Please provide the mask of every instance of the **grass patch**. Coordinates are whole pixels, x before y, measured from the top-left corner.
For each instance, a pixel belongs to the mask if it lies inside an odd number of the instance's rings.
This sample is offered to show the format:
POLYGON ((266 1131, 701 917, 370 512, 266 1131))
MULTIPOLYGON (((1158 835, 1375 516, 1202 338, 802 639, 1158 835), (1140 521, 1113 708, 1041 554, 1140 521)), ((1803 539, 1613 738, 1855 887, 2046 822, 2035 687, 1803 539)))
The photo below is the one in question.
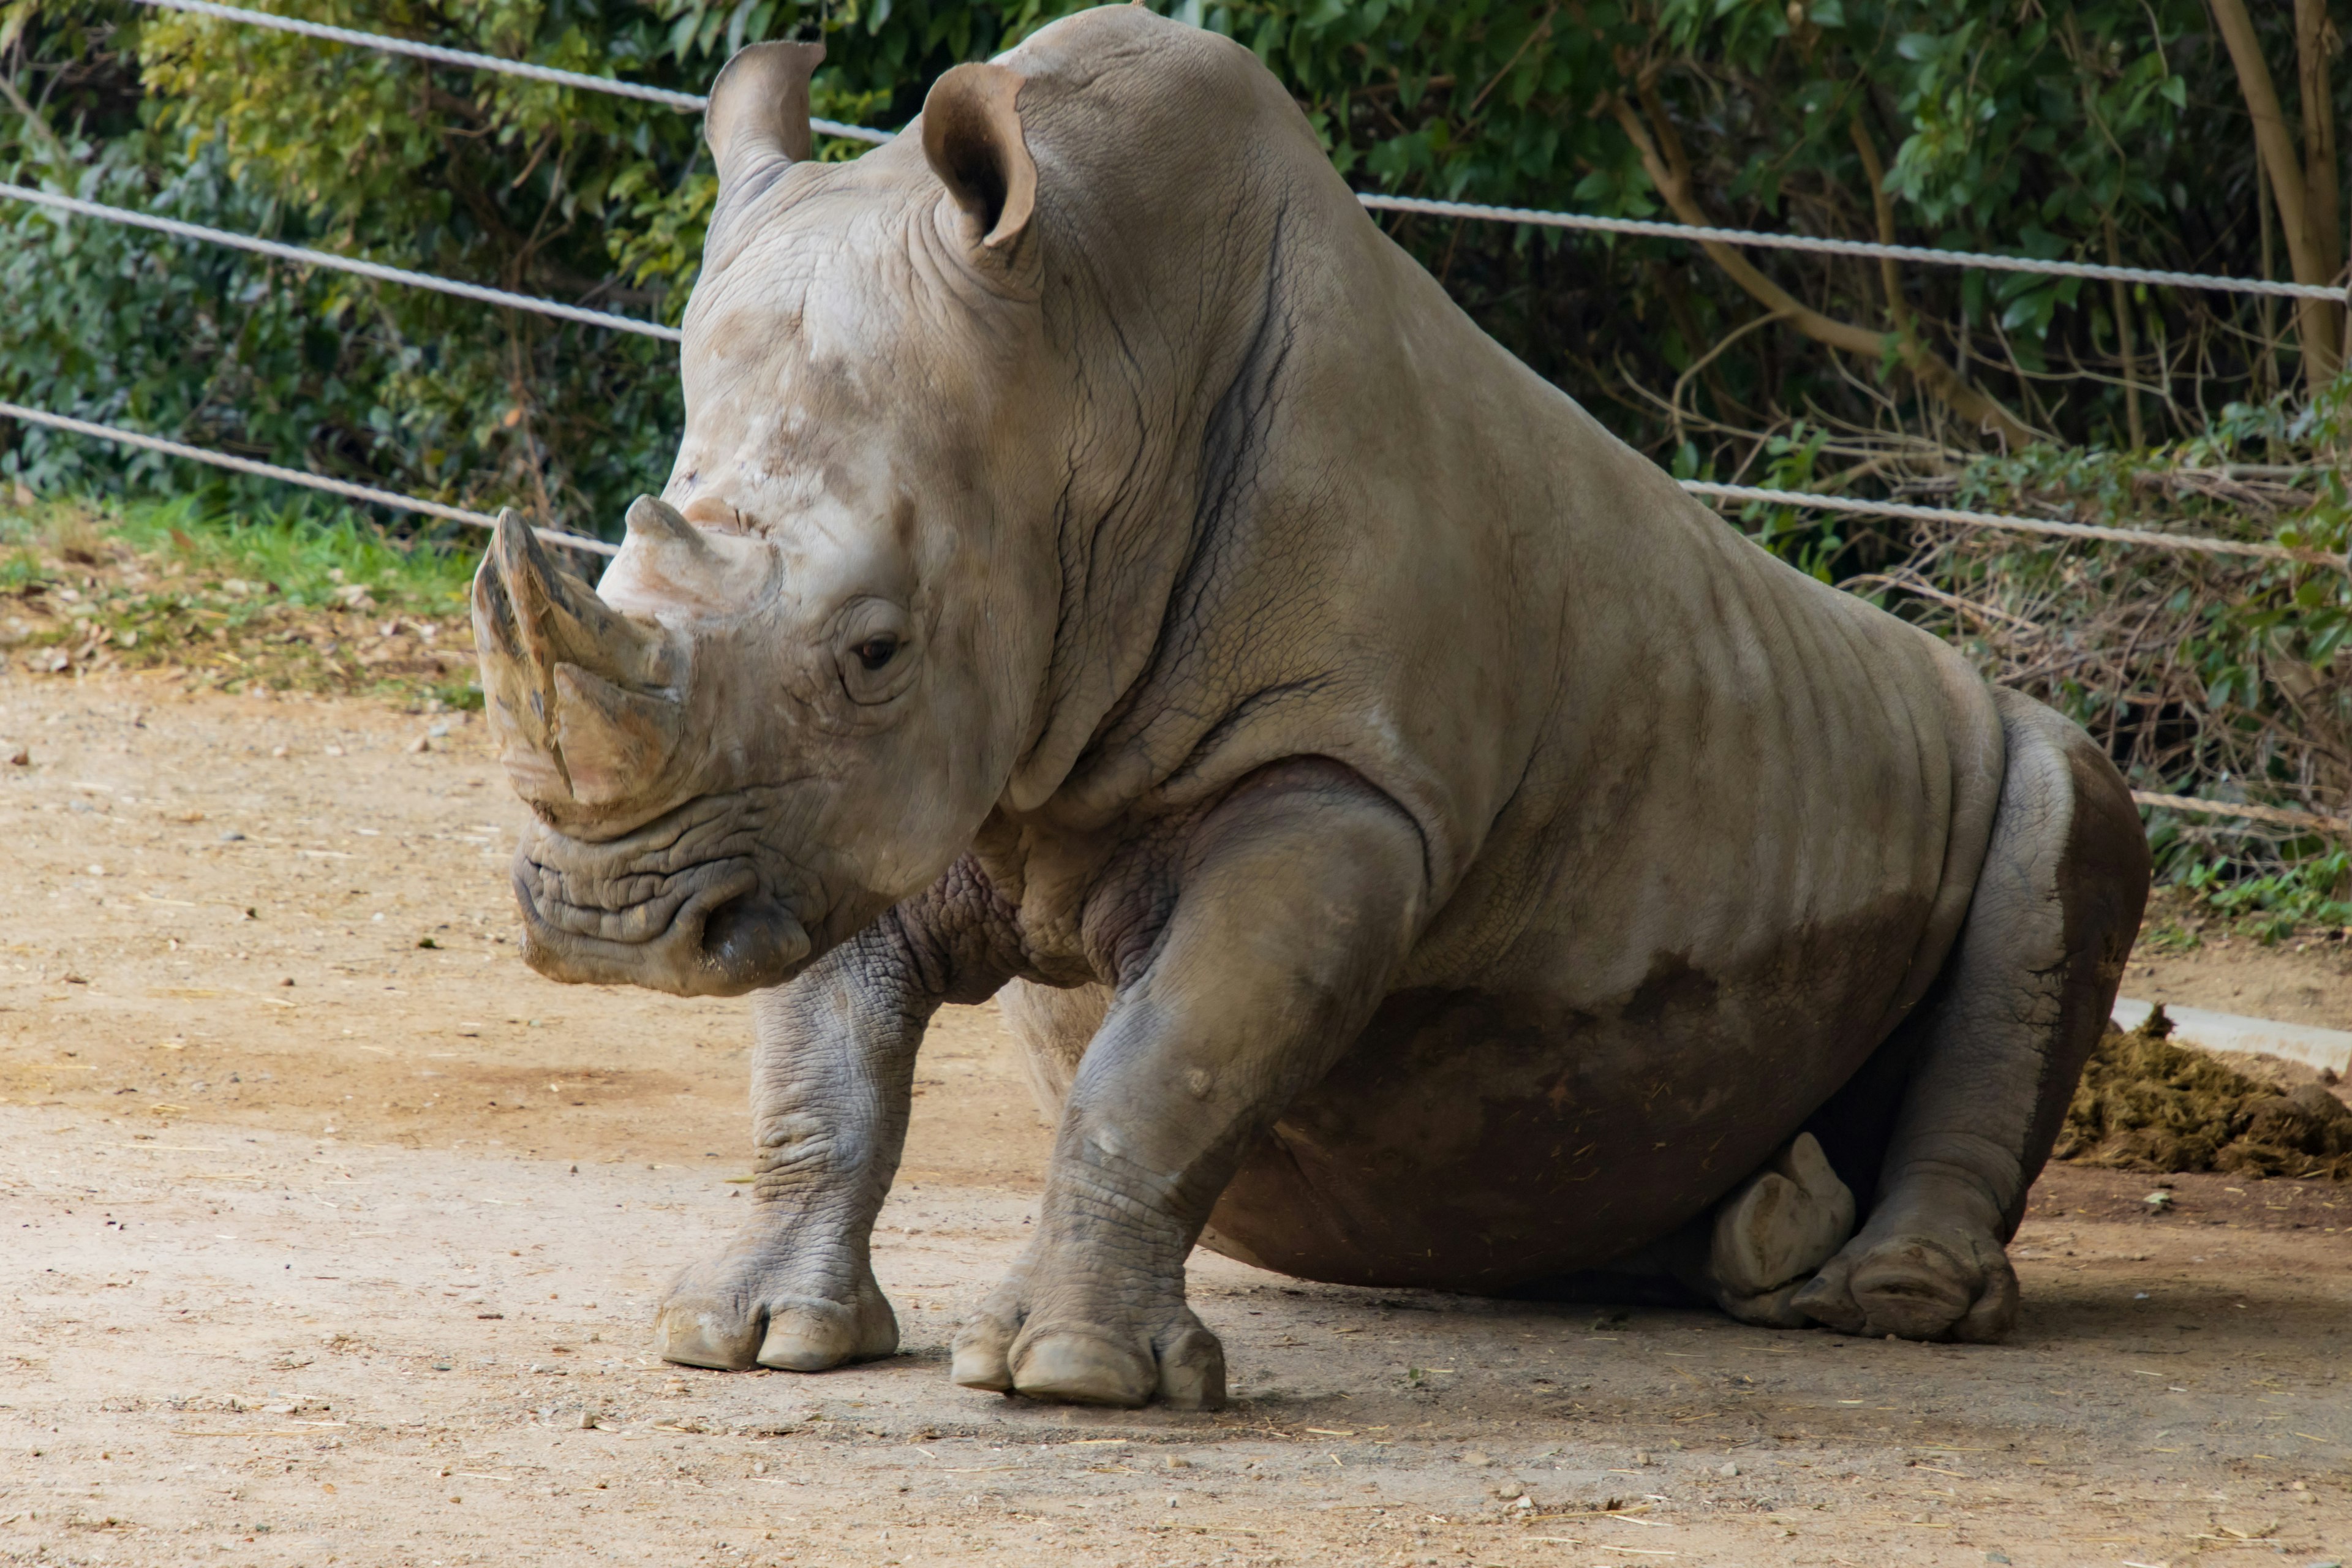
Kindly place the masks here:
POLYGON ((278 511, 221 516, 182 500, 110 505, 68 500, 0 505, 0 655, 37 676, 118 669, 163 669, 194 688, 374 693, 427 709, 478 707, 466 591, 477 558, 473 538, 396 540, 353 514, 299 504, 278 511))

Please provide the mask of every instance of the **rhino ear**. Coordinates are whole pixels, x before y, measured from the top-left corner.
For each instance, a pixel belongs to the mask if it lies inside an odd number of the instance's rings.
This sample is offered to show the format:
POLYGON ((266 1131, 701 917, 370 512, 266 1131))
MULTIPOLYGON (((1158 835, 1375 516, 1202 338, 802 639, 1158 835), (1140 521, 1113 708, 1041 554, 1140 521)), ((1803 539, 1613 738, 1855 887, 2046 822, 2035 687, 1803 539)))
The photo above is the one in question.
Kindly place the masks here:
POLYGON ((810 79, 826 54, 821 43, 770 42, 749 46, 733 55, 712 85, 706 111, 705 136, 713 152, 722 193, 753 173, 808 159, 812 153, 810 79))
POLYGON ((1016 71, 994 63, 967 63, 952 68, 937 80, 926 97, 922 116, 924 151, 930 166, 981 233, 982 247, 1003 252, 1021 236, 1033 215, 1037 172, 1026 146, 1015 100, 1025 79, 1016 71))

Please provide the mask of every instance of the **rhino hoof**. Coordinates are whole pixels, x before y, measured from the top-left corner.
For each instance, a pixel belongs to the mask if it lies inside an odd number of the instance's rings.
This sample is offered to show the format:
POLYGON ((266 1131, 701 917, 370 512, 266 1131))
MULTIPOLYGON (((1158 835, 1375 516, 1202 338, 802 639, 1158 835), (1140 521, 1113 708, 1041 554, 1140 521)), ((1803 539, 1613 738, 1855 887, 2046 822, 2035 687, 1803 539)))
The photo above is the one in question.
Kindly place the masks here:
POLYGON ((725 1371, 746 1371, 756 1363, 759 1343, 757 1324, 745 1322, 738 1315, 687 1305, 672 1305, 662 1310, 656 1327, 658 1353, 665 1362, 725 1371))
MULTIPOLYGON (((1779 1313, 1759 1307, 1760 1318, 1729 1303, 1780 1297, 1782 1289, 1827 1263, 1852 1234, 1856 1207, 1851 1192, 1833 1172, 1813 1136, 1804 1132, 1718 1209, 1710 1247, 1709 1272, 1727 1310, 1748 1321, 1778 1322, 1779 1313)), ((1785 1313, 1785 1300, 1776 1305, 1785 1313)))
POLYGON ((809 1301, 771 1307, 766 1331, 757 1356, 758 1364, 772 1369, 809 1373, 824 1371, 850 1362, 877 1359, 893 1354, 898 1346, 895 1314, 877 1294, 872 1310, 855 1313, 833 1301, 809 1301))
POLYGON ((1147 1403, 1160 1385, 1159 1371, 1147 1355, 1092 1333, 1066 1330, 1037 1335, 1023 1346, 1013 1372, 1013 1385, 1024 1395, 1076 1404, 1139 1407, 1147 1403))
POLYGON ((2014 1324, 2018 1302, 2017 1279, 1997 1241, 1971 1246, 1966 1239, 1898 1235, 1873 1241, 1866 1235, 1849 1247, 1793 1297, 1791 1305, 1810 1317, 1841 1331, 1925 1341, 1949 1340, 1989 1343, 2002 1337, 2014 1324))
POLYGON ((1189 1329, 1160 1354, 1159 1396, 1170 1408, 1182 1410, 1213 1410, 1223 1408, 1226 1402, 1226 1374, 1221 1342, 1204 1328, 1189 1329))
POLYGON ((982 1343, 960 1338, 954 1348, 950 1372, 951 1381, 955 1385, 1008 1394, 1013 1391, 1013 1378, 999 1339, 982 1343))
POLYGON ((1808 1329, 1815 1326, 1813 1320, 1794 1306, 1794 1298, 1806 1282, 1800 1281, 1752 1295, 1743 1295, 1719 1289, 1715 1297, 1720 1309, 1736 1320, 1751 1325, 1780 1329, 1808 1329))

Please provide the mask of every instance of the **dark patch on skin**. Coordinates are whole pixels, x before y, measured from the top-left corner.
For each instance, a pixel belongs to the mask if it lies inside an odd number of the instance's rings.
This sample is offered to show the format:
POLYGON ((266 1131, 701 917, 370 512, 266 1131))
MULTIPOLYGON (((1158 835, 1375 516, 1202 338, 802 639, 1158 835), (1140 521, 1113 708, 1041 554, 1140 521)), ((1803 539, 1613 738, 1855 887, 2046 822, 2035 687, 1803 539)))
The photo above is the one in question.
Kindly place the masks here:
POLYGON ((1796 936, 1740 973, 1715 976, 1679 953, 1659 953, 1643 982, 1620 995, 1565 1001, 1540 994, 1417 990, 1389 996, 1345 1059, 1250 1150, 1212 1216, 1203 1244, 1303 1277, 1355 1284, 1423 1285, 1496 1292, 1605 1266, 1635 1246, 1673 1234, 1753 1170, 1874 1057, 1872 1030, 1929 908, 1925 895, 1896 899, 1796 936))
POLYGON ((1721 989, 1714 978, 1692 965, 1688 952, 1656 953, 1647 976, 1621 1010, 1620 1018, 1630 1026, 1647 1026, 1661 1023, 1671 1012, 1712 1010, 1721 989))
POLYGON ((1171 586, 1150 659, 1139 679, 1107 711, 1096 741, 1079 759, 1079 771, 1097 760, 1113 741, 1126 738, 1138 711, 1149 711, 1144 694, 1164 689, 1206 654, 1208 635, 1220 618, 1210 613, 1211 603, 1233 585, 1231 560, 1244 523, 1257 522, 1265 534, 1260 546, 1282 535, 1281 520, 1259 515, 1258 507, 1285 371, 1299 329, 1286 298, 1285 215, 1276 212, 1265 259, 1260 308, 1236 367, 1204 422, 1190 546, 1171 586))

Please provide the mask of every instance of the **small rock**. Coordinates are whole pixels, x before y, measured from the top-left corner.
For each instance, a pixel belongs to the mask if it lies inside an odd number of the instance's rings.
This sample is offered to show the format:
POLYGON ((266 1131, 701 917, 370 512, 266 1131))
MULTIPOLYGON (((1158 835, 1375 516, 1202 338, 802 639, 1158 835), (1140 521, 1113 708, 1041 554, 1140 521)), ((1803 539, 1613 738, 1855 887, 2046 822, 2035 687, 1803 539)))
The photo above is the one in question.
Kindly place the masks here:
POLYGON ((1192 1461, 1181 1457, 1171 1456, 1166 1458, 1166 1468, 1173 1469, 1192 1468, 1192 1461))
POLYGON ((1512 1505, 1517 1510, 1531 1511, 1535 1506, 1534 1500, 1530 1496, 1522 1495, 1516 1500, 1512 1505))
POLYGON ((1654 1465, 1656 1461, 1654 1456, 1646 1451, 1637 1451, 1633 1457, 1633 1462, 1637 1467, 1647 1467, 1654 1465))
POLYGON ((1172 1511, 1180 1506, 1180 1497, 1176 1494, 1170 1494, 1166 1500, 1166 1507, 1172 1511))
POLYGON ((2171 1192, 2163 1190, 2150 1191, 2142 1201, 2153 1212, 2162 1213, 2172 1207, 2176 1198, 2171 1192))
POLYGON ((339 745, 331 745, 323 748, 324 754, 332 757, 341 757, 346 754, 345 749, 339 745))
POLYGON ((219 841, 225 843, 235 843, 246 841, 246 836, 240 832, 233 830, 222 832, 219 837, 219 841))
POLYGON ((1736 1462, 1724 1464, 1717 1473, 1724 1478, 1735 1478, 1739 1475, 1739 1468, 1736 1462))
POLYGON ((89 814, 94 809, 88 801, 79 798, 68 800, 68 808, 71 814, 89 814))
POLYGON ((1465 1453, 1462 1457, 1462 1463, 1475 1468, 1488 1467, 1492 1462, 1491 1458, 1483 1452, 1474 1450, 1465 1453))
POLYGON ((406 744, 405 750, 411 753, 428 753, 434 749, 429 736, 418 736, 406 744))
POLYGON ((446 723, 441 723, 431 726, 426 732, 429 739, 445 739, 451 733, 450 726, 446 723))
POLYGON ((1494 1489, 1494 1495, 1506 1501, 1522 1499, 1525 1495, 1525 1489, 1516 1481, 1504 1484, 1494 1489))
POLYGON ((5 762, 7 765, 22 767, 30 765, 31 758, 29 749, 22 744, 6 749, 5 762))
POLYGON ((1997 1551, 1989 1551, 1984 1555, 1984 1559, 1988 1563, 2007 1564, 2011 1563, 2011 1560, 2006 1553, 1997 1551))
POLYGON ((278 759, 287 759, 290 754, 289 748, 281 745, 273 748, 271 753, 272 757, 278 759))
MULTIPOLYGON (((579 1415, 577 1425, 579 1430, 587 1431, 595 1429, 597 1415, 593 1410, 583 1410, 579 1415)), ((764 1466, 759 1468, 764 1469, 764 1466)))

